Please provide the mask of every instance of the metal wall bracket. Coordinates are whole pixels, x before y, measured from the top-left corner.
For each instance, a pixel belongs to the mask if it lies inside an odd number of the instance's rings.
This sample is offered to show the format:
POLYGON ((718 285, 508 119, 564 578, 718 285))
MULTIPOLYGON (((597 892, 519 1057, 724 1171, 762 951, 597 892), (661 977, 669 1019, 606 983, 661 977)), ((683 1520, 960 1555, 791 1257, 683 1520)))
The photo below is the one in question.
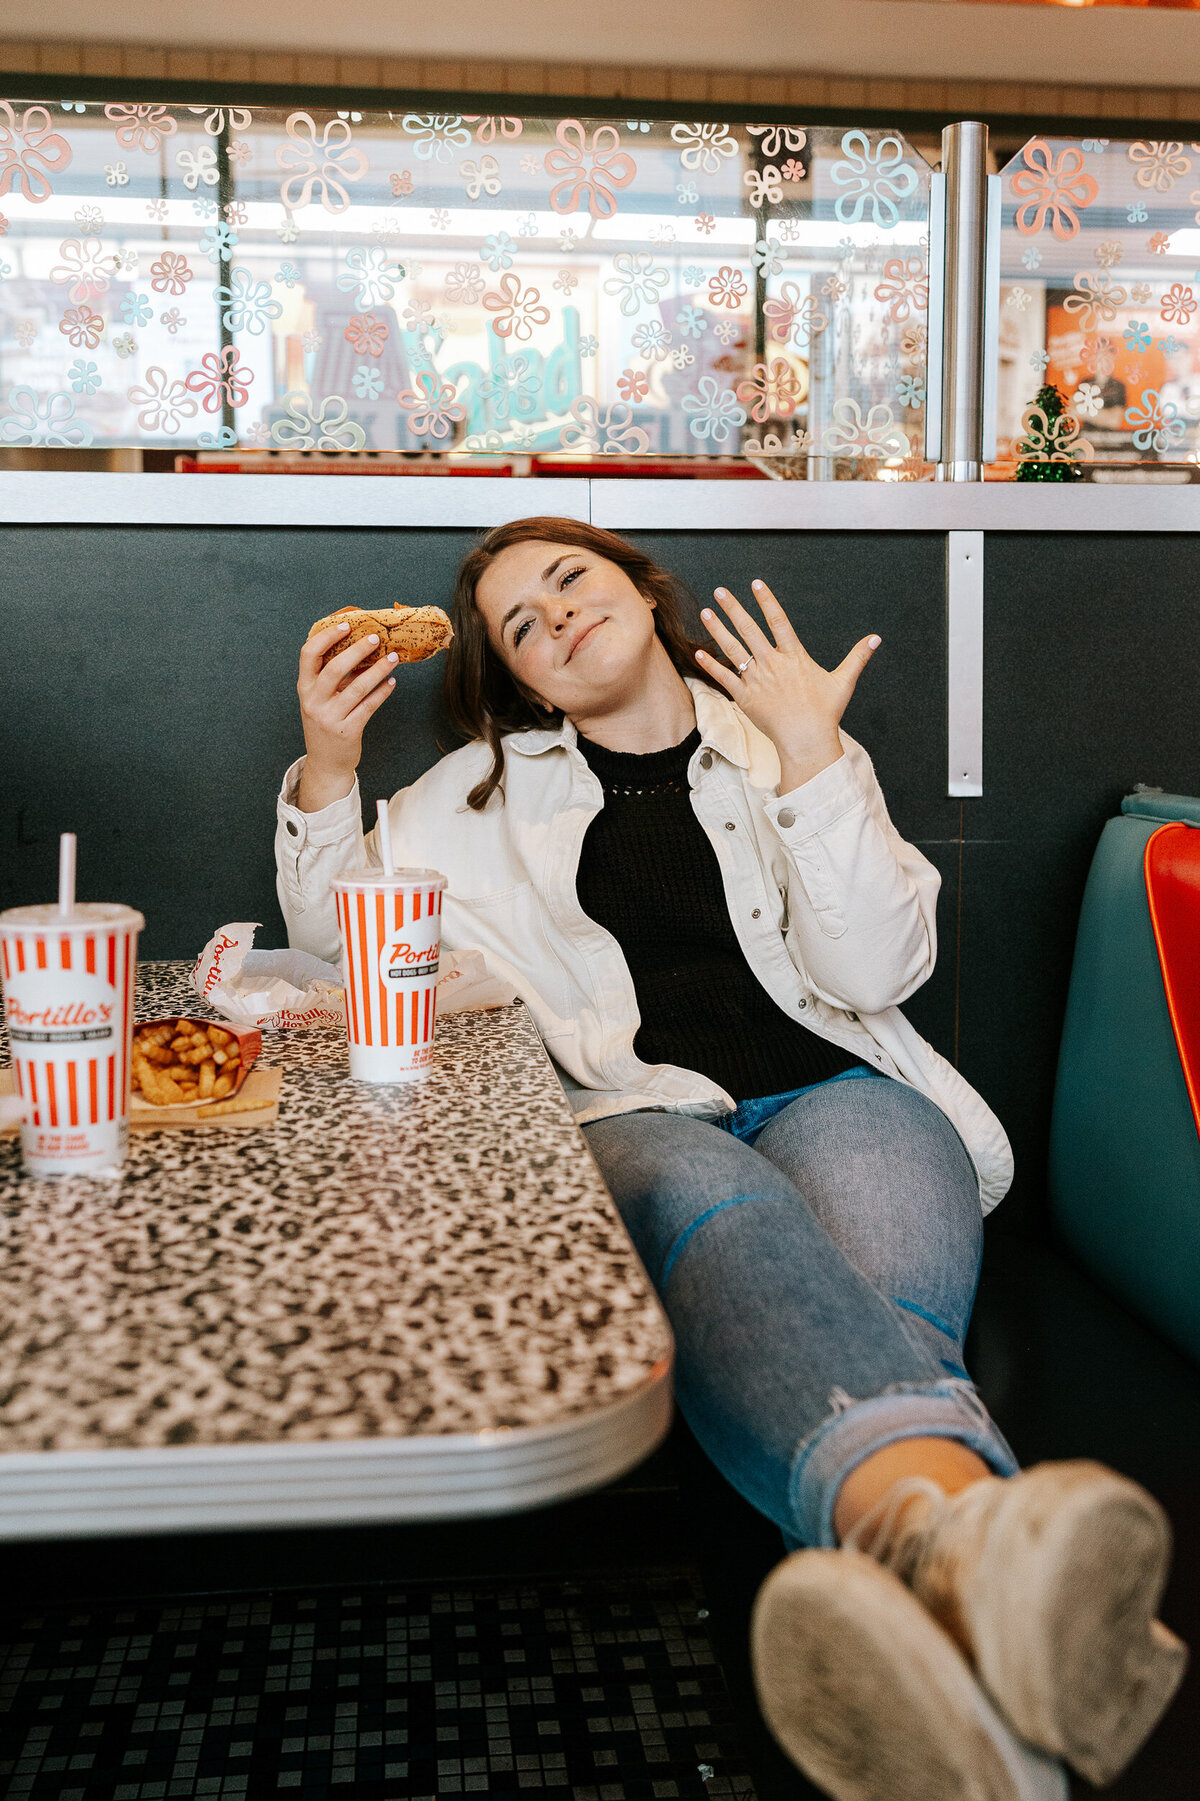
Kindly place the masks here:
POLYGON ((982 745, 983 703, 983 603, 984 535, 982 531, 950 531, 946 537, 948 795, 980 797, 983 792, 982 745))

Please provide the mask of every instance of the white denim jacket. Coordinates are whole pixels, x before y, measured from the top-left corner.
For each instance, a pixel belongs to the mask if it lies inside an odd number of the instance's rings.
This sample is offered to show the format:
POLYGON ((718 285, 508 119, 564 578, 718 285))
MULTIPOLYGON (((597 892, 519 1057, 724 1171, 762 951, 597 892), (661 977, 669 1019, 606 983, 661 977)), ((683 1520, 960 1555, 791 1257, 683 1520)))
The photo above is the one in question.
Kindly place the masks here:
MULTIPOLYGON (((753 973, 784 1012, 888 1075, 916 1087, 947 1113, 977 1169, 983 1213, 995 1206, 1011 1185, 1014 1161, 1005 1131, 981 1097, 911 1026, 899 1008, 935 968, 938 870, 892 825, 870 757, 842 730, 843 757, 800 787, 779 797, 780 761, 774 745, 727 697, 697 678, 684 677, 693 695, 701 742, 688 767, 692 806, 718 858, 732 925, 753 973)), ((575 877, 586 827, 604 803, 601 785, 578 749, 574 724, 563 725, 510 734, 503 740, 505 800, 495 794, 482 814, 467 807, 466 795, 490 768, 491 753, 482 741, 468 742, 390 799, 392 851, 398 863, 437 868, 449 879, 443 905, 443 940, 448 950, 480 949, 491 969, 508 980, 529 1007, 579 1124, 627 1111, 659 1108, 712 1120, 737 1104, 719 1085, 693 1069, 639 1061, 632 1048, 640 1020, 632 978, 616 938, 582 912, 575 877)), ((340 947, 331 882, 340 872, 378 858, 373 830, 363 842, 359 791, 307 815, 294 804, 303 758, 288 770, 280 793, 276 839, 277 887, 291 946, 339 963, 340 947)))

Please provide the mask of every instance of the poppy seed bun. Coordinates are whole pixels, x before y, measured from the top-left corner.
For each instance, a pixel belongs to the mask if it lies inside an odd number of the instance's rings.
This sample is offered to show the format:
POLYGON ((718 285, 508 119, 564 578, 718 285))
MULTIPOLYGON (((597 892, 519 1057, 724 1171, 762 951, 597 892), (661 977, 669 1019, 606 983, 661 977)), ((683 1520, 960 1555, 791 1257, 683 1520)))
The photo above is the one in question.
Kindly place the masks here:
POLYGON ((356 666, 355 674, 394 651, 402 664, 426 660, 445 648, 454 635, 450 620, 445 612, 438 606, 411 607, 399 606, 388 609, 367 609, 344 607, 316 622, 307 634, 309 638, 343 620, 350 625, 349 633, 336 641, 322 658, 321 667, 352 644, 378 632, 380 642, 373 656, 365 658, 356 666))

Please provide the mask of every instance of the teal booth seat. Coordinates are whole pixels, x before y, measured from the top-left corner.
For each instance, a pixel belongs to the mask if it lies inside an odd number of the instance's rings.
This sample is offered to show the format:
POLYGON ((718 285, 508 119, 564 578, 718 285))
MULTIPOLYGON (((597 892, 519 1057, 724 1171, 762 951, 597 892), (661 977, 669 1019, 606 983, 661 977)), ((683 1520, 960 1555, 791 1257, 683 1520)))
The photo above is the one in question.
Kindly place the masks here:
MULTIPOLYGON (((1200 1361, 1200 1138, 1164 983, 1145 873, 1146 843, 1169 821, 1200 827, 1200 799, 1144 788, 1122 800, 1121 815, 1106 822, 1093 859, 1081 909, 1057 1074, 1051 1128, 1049 1171, 1050 1208, 1059 1233, 1098 1278, 1186 1353, 1200 1361)), ((1199 932, 1175 964, 1191 981, 1200 956, 1199 932)), ((1181 843, 1186 863, 1200 874, 1200 829, 1181 843)))

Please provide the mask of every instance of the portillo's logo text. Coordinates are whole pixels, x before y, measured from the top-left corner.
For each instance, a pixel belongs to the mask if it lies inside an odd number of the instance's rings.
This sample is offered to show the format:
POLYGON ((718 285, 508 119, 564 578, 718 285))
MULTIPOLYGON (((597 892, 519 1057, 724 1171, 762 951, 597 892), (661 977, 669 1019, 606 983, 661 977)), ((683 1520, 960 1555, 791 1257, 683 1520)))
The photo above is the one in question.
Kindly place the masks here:
POLYGON ((421 947, 415 947, 405 940, 384 944, 381 956, 381 973, 388 981, 437 974, 439 962, 439 947, 437 943, 421 947))

